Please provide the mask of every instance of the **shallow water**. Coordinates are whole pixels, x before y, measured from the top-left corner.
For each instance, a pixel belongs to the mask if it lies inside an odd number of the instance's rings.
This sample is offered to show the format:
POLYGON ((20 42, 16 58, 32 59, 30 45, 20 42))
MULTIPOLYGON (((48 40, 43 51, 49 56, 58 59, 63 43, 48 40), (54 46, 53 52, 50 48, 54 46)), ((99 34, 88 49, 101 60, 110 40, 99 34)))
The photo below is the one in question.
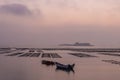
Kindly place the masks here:
MULTIPOLYGON (((80 52, 67 51, 63 51, 57 50, 55 51, 43 51, 46 52, 53 53, 57 53, 63 58, 41 58, 41 56, 37 57, 26 57, 10 56, 6 56, 7 54, 11 54, 13 53, 0 54, 0 80, 120 80, 120 75, 119 77, 120 71, 120 65, 113 64, 104 62, 101 60, 113 60, 120 61, 120 57, 116 56, 102 55, 97 53, 89 53, 83 52, 86 54, 88 54, 93 55, 98 57, 78 57, 71 55, 67 54, 70 53, 78 53, 80 52), (56 70, 56 66, 48 66, 41 64, 41 60, 50 60, 59 62, 65 64, 71 64, 75 63, 74 72, 68 72, 60 70, 56 70)), ((17 51, 15 52, 19 52, 21 51, 17 51)), ((26 52, 28 51, 24 51, 22 52, 26 52)), ((119 52, 118 54, 120 54, 119 52)))

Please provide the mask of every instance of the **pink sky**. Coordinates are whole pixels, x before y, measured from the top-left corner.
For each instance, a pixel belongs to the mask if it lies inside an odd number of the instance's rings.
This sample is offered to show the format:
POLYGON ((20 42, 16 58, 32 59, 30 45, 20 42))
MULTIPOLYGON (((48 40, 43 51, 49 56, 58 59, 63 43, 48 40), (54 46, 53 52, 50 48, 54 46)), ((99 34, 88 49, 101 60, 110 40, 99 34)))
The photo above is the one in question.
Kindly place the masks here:
POLYGON ((11 4, 16 3, 25 5, 33 12, 37 14, 38 12, 42 13, 39 15, 36 16, 38 16, 37 19, 41 19, 41 14, 44 18, 44 22, 47 23, 45 22, 52 24, 56 23, 61 24, 67 23, 80 24, 84 24, 84 25, 88 24, 97 25, 98 24, 102 25, 106 25, 110 26, 111 25, 115 26, 120 25, 119 23, 120 17, 120 5, 119 7, 120 0, 35 0, 37 1, 31 0, 2 0, 0 1, 1 5, 7 4, 11 4))
POLYGON ((91 42, 98 45, 113 46, 117 46, 118 48, 120 41, 119 35, 120 23, 120 8, 119 3, 120 5, 120 0, 0 0, 0 29, 1 27, 0 34, 0 44, 4 46, 16 46, 20 47, 21 46, 25 46, 29 47, 30 46, 37 47, 41 46, 48 45, 63 43, 70 43, 78 41, 79 42, 91 42), (10 5, 13 4, 17 4, 17 7, 18 8, 14 8, 16 5, 10 5), (21 12, 18 10, 21 9, 21 12), (4 7, 1 6, 6 6, 4 7), (15 10, 17 9, 18 11, 15 10))

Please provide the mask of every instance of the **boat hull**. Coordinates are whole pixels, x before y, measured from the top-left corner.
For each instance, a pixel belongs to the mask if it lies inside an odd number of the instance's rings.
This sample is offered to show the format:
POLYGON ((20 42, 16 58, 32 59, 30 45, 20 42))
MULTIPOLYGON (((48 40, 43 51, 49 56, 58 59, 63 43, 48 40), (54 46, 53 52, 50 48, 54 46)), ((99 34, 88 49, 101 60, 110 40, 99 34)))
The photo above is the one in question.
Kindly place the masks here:
POLYGON ((58 63, 56 63, 56 68, 58 69, 69 70, 73 70, 74 66, 75 65, 69 65, 71 64, 66 65, 58 63))

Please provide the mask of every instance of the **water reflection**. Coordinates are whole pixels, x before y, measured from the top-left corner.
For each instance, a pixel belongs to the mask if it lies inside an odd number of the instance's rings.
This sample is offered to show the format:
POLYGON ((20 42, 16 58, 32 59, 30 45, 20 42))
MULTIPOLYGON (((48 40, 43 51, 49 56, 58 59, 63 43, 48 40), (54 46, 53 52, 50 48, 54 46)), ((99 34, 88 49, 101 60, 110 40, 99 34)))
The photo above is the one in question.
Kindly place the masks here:
POLYGON ((71 73, 75 73, 74 69, 70 69, 72 70, 68 69, 56 68, 56 72, 59 71, 63 71, 68 73, 73 72, 71 73))

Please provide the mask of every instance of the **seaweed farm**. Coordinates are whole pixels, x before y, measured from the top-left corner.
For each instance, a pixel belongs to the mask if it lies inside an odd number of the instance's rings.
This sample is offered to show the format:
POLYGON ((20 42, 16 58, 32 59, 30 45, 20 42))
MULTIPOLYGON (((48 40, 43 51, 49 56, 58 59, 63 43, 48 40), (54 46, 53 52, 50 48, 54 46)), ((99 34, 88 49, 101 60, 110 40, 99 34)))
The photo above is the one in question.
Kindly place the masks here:
POLYGON ((9 49, 4 48, 2 49, 0 49, 0 80, 57 80, 55 79, 60 80, 119 80, 120 78, 119 73, 120 75, 120 49, 116 48, 112 49, 108 48, 91 48, 93 49, 84 48, 80 49, 76 48, 19 48, 13 49, 7 48, 9 49), (71 67, 74 63, 74 67, 73 70, 65 70, 68 64, 71 67), (62 66, 62 68, 62 69, 56 67, 58 66, 55 65, 62 66), (65 69, 63 69, 63 68, 65 65, 65 69))
POLYGON ((14 56, 19 55, 24 53, 15 53, 6 55, 7 56, 14 56))
POLYGON ((83 53, 68 53, 71 55, 78 57, 97 57, 95 56, 83 53))
POLYGON ((56 53, 43 53, 42 56, 42 58, 48 57, 49 58, 63 58, 61 56, 56 53))
POLYGON ((114 53, 99 53, 99 54, 112 56, 116 56, 120 57, 120 54, 114 53))
MULTIPOLYGON (((35 51, 37 50, 30 50, 26 52, 19 52, 21 51, 13 53, 12 52, 14 51, 8 51, 4 52, 4 55, 6 52, 7 55, 5 56, 11 56, 24 57, 35 57, 48 58, 62 58, 59 54, 55 53, 44 53, 43 51, 39 50, 35 51), (8 52, 9 54, 7 54, 8 52)), ((2 51, 1 54, 3 54, 3 53, 2 51)))
POLYGON ((112 64, 116 64, 120 65, 120 61, 112 60, 102 60, 103 62, 107 62, 112 64))
POLYGON ((50 58, 51 57, 49 53, 43 53, 42 56, 42 58, 46 57, 50 58))
POLYGON ((32 55, 32 53, 26 53, 19 56, 20 57, 28 57, 32 55))
POLYGON ((56 53, 50 53, 51 57, 54 58, 63 58, 61 56, 56 53))
POLYGON ((0 54, 5 54, 15 52, 17 50, 11 50, 13 51, 8 50, 0 52, 0 54))
POLYGON ((39 57, 41 53, 32 53, 34 54, 30 55, 30 57, 39 57))

